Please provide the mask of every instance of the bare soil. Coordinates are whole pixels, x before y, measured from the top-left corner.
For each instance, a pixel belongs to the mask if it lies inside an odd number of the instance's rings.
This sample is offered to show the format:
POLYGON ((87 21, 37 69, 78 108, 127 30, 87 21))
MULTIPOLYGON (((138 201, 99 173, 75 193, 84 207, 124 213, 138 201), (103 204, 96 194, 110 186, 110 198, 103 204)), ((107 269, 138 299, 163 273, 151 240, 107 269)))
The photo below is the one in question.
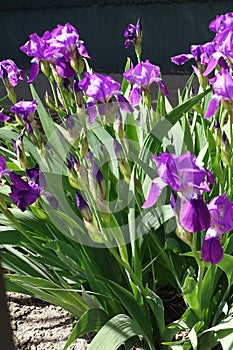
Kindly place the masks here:
MULTIPOLYGON (((16 350, 62 350, 69 336, 76 321, 74 317, 68 312, 59 307, 50 304, 39 299, 18 293, 7 293, 8 302, 8 306, 13 334, 16 350)), ((184 311, 185 307, 182 297, 178 295, 176 291, 171 287, 165 286, 158 291, 159 294, 163 301, 165 309, 165 319, 167 324, 179 318, 184 311)), ((69 348, 69 350, 88 350, 88 345, 93 338, 93 334, 87 334, 85 337, 77 339, 69 348)), ((179 334, 179 337, 175 340, 187 337, 188 331, 183 334, 179 334)))
MULTIPOLYGON (((62 350, 72 330, 72 327, 75 322, 75 318, 66 311, 58 307, 42 301, 41 300, 17 293, 8 293, 8 305, 16 350, 62 350)), ((86 335, 86 339, 82 338, 75 341, 69 348, 69 350, 86 350, 88 346, 88 342, 90 341, 90 336, 86 335)))

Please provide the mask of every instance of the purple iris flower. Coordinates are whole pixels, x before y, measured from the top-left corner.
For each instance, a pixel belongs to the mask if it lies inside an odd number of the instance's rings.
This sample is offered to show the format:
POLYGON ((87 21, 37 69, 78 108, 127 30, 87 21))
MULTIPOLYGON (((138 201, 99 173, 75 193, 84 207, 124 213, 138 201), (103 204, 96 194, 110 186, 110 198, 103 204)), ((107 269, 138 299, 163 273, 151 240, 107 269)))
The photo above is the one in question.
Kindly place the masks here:
POLYGON ((4 157, 0 155, 0 180, 2 176, 5 175, 6 169, 6 161, 4 157))
POLYGON ((0 112, 0 122, 4 122, 10 119, 10 117, 0 112))
POLYGON ((88 106, 89 120, 91 124, 94 121, 97 115, 97 111, 95 107, 95 103, 98 102, 104 113, 105 108, 105 104, 109 103, 113 96, 114 96, 120 108, 128 113, 132 113, 133 109, 128 102, 124 97, 120 91, 120 84, 113 79, 109 76, 98 74, 91 74, 85 71, 85 76, 78 84, 79 88, 84 91, 87 96, 89 97, 88 102, 88 106))
POLYGON ((64 78, 68 79, 73 77, 77 74, 76 73, 68 61, 66 61, 64 57, 58 57, 56 60, 56 70, 59 75, 64 78))
POLYGON ((25 44, 20 47, 21 50, 29 56, 33 57, 39 61, 44 60, 48 61, 53 60, 53 54, 47 41, 50 37, 50 34, 47 30, 43 35, 41 38, 37 33, 34 33, 29 36, 29 40, 25 44))
POLYGON ((220 242, 221 238, 224 233, 233 229, 233 202, 229 201, 225 193, 221 195, 212 199, 208 206, 208 209, 210 213, 211 219, 211 223, 210 227, 207 231, 203 243, 201 250, 201 255, 203 260, 207 262, 211 262, 211 264, 217 264, 223 259, 224 253, 223 249, 220 242))
POLYGON ((79 83, 79 88, 81 88, 85 92, 87 96, 92 98, 94 101, 98 101, 104 103, 108 103, 111 98, 114 94, 120 90, 120 84, 113 79, 109 76, 107 76, 99 74, 91 74, 87 72, 85 72, 85 76, 79 83))
POLYGON ((190 54, 182 54, 172 57, 171 60, 174 63, 178 65, 183 65, 188 61, 193 58, 198 63, 198 69, 196 66, 192 66, 195 73, 198 77, 201 73, 205 77, 215 68, 218 63, 221 68, 226 69, 228 66, 225 60, 222 56, 222 54, 218 52, 218 48, 215 41, 211 41, 213 42, 208 42, 202 45, 191 45, 190 50, 190 54), (200 63, 203 67, 199 67, 200 63))
POLYGON ((19 115, 20 116, 24 119, 28 118, 32 120, 33 114, 38 105, 38 101, 37 100, 29 101, 23 101, 25 100, 21 101, 12 106, 10 111, 19 115))
POLYGON ((38 101, 36 100, 32 100, 34 101, 20 101, 11 107, 10 111, 20 116, 23 120, 24 121, 27 128, 28 132, 31 132, 32 130, 30 123, 33 119, 34 117, 34 113, 38 105, 38 101))
POLYGON ((14 87, 18 84, 19 80, 23 80, 24 78, 24 74, 22 70, 17 67, 17 66, 12 60, 8 59, 0 62, 0 78, 4 79, 7 78, 12 86, 14 87))
MULTIPOLYGON (((195 232, 206 229, 210 226, 210 215, 207 207, 201 195, 200 191, 210 192, 209 183, 214 183, 213 174, 206 169, 197 165, 195 156, 191 155, 189 151, 184 154, 177 156, 164 152, 159 156, 151 155, 156 165, 159 177, 153 183, 147 199, 142 208, 148 208, 155 204, 164 187, 168 186, 173 190, 181 193, 182 197, 179 206, 179 212, 178 214, 180 223, 188 232, 195 232)), ((177 206, 173 205, 174 209, 177 206)))
POLYGON ((142 30, 141 25, 141 21, 139 18, 136 24, 137 25, 129 24, 128 27, 125 29, 124 34, 125 39, 126 38, 125 42, 125 46, 127 49, 132 41, 135 45, 137 42, 137 41, 141 36, 142 30))
POLYGON ((33 57, 32 62, 28 83, 32 83, 39 73, 40 65, 40 61, 54 62, 54 58, 53 53, 48 44, 47 39, 50 38, 50 34, 47 30, 43 35, 42 37, 38 36, 38 34, 34 33, 29 36, 30 39, 24 45, 20 47, 21 50, 29 56, 33 57))
POLYGON ((49 192, 45 191, 46 182, 44 174, 40 170, 38 165, 36 165, 35 168, 26 171, 26 175, 27 181, 25 181, 18 175, 10 171, 8 175, 12 183, 10 196, 13 202, 24 212, 28 206, 32 204, 43 194, 55 210, 58 205, 56 198, 52 196, 49 192))
POLYGON ((228 70, 220 70, 217 75, 217 76, 209 80, 213 88, 214 92, 214 94, 206 112, 205 117, 205 118, 209 118, 213 116, 215 113, 217 109, 220 102, 220 101, 224 101, 225 102, 225 106, 229 106, 230 110, 232 110, 233 108, 233 78, 230 74, 228 70))
POLYGON ((78 51, 79 55, 83 57, 90 58, 90 56, 87 51, 83 43, 84 42, 79 40, 79 34, 76 28, 71 25, 72 24, 66 23, 64 26, 59 24, 58 23, 57 28, 56 28, 51 31, 51 38, 47 40, 47 44, 48 43, 51 50, 55 53, 62 55, 66 60, 66 61, 70 61, 74 54, 75 56, 76 54, 76 48, 78 51))
POLYGON ((189 61, 189 60, 193 58, 193 55, 191 54, 181 54, 171 57, 171 61, 175 64, 178 65, 182 65, 189 61))
POLYGON ((133 86, 131 91, 129 100, 133 107, 134 106, 139 105, 141 101, 142 97, 142 92, 149 88, 150 85, 154 82, 156 82, 164 95, 169 97, 169 94, 160 76, 160 67, 152 64, 147 59, 145 62, 141 62, 136 65, 135 68, 131 68, 123 74, 124 78, 130 82, 133 86))
POLYGON ((182 54, 175 56, 171 57, 171 61, 176 64, 178 65, 182 65, 184 64, 192 58, 204 65, 208 64, 210 59, 214 53, 215 52, 215 48, 213 43, 212 42, 208 42, 202 45, 191 45, 190 50, 190 54, 182 54))
POLYGON ((227 61, 233 62, 233 54, 232 50, 233 40, 233 12, 231 12, 224 15, 218 16, 210 23, 209 27, 212 31, 216 32, 216 35, 212 42, 215 48, 215 52, 209 62, 206 70, 202 76, 207 76, 215 68, 218 63, 222 69, 228 69, 227 61))
POLYGON ((217 15, 215 20, 211 21, 209 27, 209 29, 217 33, 221 32, 225 29, 230 27, 231 29, 233 26, 233 12, 229 12, 224 15, 217 15))
POLYGON ((75 76, 75 72, 72 68, 70 64, 71 60, 76 58, 77 53, 82 57, 90 58, 83 41, 79 40, 79 35, 76 29, 75 29, 71 24, 67 23, 63 26, 59 24, 55 30, 54 28, 51 32, 47 31, 44 33, 42 37, 35 33, 30 35, 30 40, 24 45, 19 48, 29 56, 33 57, 31 69, 29 78, 28 83, 30 83, 38 76, 41 61, 45 61, 54 64, 56 67, 58 74, 64 78, 70 78, 75 76))
POLYGON ((28 206, 32 204, 39 198, 40 194, 41 191, 39 186, 37 185, 30 184, 25 181, 18 175, 14 173, 9 173, 9 177, 12 183, 10 197, 12 200, 17 206, 17 207, 23 211, 25 211, 28 206))

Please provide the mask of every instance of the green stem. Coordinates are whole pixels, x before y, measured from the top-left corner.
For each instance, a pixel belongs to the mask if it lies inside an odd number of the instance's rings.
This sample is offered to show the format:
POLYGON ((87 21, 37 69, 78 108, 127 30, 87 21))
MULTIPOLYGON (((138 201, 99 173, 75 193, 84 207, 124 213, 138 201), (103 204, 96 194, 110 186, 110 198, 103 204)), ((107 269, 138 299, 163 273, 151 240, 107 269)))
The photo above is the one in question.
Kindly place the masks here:
POLYGON ((197 234, 194 233, 193 236, 192 243, 192 247, 191 247, 193 255, 197 263, 198 267, 198 274, 197 278, 198 286, 198 291, 202 290, 201 289, 202 279, 203 279, 204 267, 203 263, 200 258, 197 252, 196 245, 197 247, 197 234))
POLYGON ((54 85, 54 80, 50 78, 49 81, 53 95, 53 96, 55 103, 56 107, 59 107, 59 103, 57 95, 56 89, 54 85))

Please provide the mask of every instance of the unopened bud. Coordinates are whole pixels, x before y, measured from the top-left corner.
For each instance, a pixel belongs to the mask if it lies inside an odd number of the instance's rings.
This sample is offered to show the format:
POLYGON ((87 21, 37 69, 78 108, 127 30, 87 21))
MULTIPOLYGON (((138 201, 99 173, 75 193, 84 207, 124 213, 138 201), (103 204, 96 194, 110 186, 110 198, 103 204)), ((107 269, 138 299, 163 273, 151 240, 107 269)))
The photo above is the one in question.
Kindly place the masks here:
POLYGON ((77 51, 77 56, 75 50, 72 54, 70 62, 70 64, 73 69, 77 74, 81 75, 83 71, 85 66, 84 63, 82 56, 79 55, 77 51))
POLYGON ((75 99, 76 103, 79 108, 82 108, 84 104, 83 95, 83 93, 81 89, 79 88, 78 81, 76 77, 74 77, 73 88, 75 99))
POLYGON ((225 132, 223 132, 222 139, 222 140, 221 157, 223 162, 227 165, 230 166, 231 164, 231 149, 229 141, 227 136, 225 132))
POLYGON ((222 136, 220 124, 218 120, 219 119, 215 119, 214 124, 215 134, 216 146, 219 147, 221 146, 222 138, 222 136))
POLYGON ((151 94, 149 90, 149 88, 146 88, 144 91, 144 100, 145 104, 149 109, 151 106, 151 94))
POLYGON ((131 178, 131 169, 129 163, 125 158, 124 153, 122 147, 117 140, 114 140, 114 150, 116 154, 120 170, 122 174, 123 175, 126 182, 129 183, 131 178))
POLYGON ((184 229, 178 222, 177 224, 176 231, 175 231, 177 236, 188 245, 191 247, 192 245, 192 235, 194 235, 184 229))
POLYGON ((89 234, 91 239, 96 243, 102 244, 100 243, 106 243, 106 239, 104 235, 99 230, 97 221, 95 217, 93 217, 93 221, 91 222, 89 222, 84 219, 84 223, 87 230, 89 234))
POLYGON ((56 109, 56 106, 54 101, 50 95, 49 95, 47 91, 45 93, 44 99, 45 97, 45 101, 48 107, 54 110, 56 109))
POLYGON ((8 77, 4 78, 3 77, 3 82, 5 86, 7 93, 8 97, 13 104, 16 104, 17 101, 16 96, 14 89, 14 88, 11 84, 8 78, 8 77))
POLYGON ((46 77, 49 77, 51 74, 51 69, 48 62, 44 60, 41 60, 40 62, 40 66, 41 70, 46 77))
POLYGON ((197 64, 197 65, 199 72, 198 77, 199 83, 203 90, 205 91, 209 83, 209 81, 208 77, 204 77, 203 74, 204 73, 206 69, 206 65, 202 65, 199 61, 197 64))
POLYGON ((86 138, 86 134, 83 134, 81 138, 81 143, 80 154, 80 158, 83 159, 86 155, 88 151, 89 146, 87 136, 86 138))
POLYGON ((50 63, 50 67, 52 72, 53 77, 55 81, 58 86, 62 86, 62 78, 57 72, 55 65, 52 63, 50 63))
POLYGON ((80 131, 78 127, 77 123, 74 118, 74 117, 69 114, 68 114, 65 121, 66 128, 68 132, 67 138, 70 144, 76 149, 78 148, 79 141, 80 131))
POLYGON ((70 158, 72 166, 72 167, 76 173, 77 177, 78 184, 77 184, 79 189, 81 189, 85 188, 88 182, 87 170, 86 170, 82 164, 78 162, 76 158, 70 153, 70 158))
POLYGON ((68 175, 68 179, 70 184, 73 188, 78 189, 80 188, 77 174, 72 165, 71 161, 68 159, 67 158, 66 163, 68 175))
POLYGON ((81 214, 84 219, 88 222, 92 222, 93 220, 93 215, 87 203, 83 197, 76 191, 76 203, 77 207, 81 214))
POLYGON ((118 108, 116 103, 113 103, 109 102, 107 103, 99 104, 98 106, 100 114, 106 115, 105 116, 105 122, 108 124, 113 124, 116 118, 117 108, 118 108))
POLYGON ((44 210, 40 208, 38 201, 37 199, 37 201, 33 203, 30 207, 30 208, 35 215, 40 219, 44 220, 48 219, 48 215, 47 214, 44 210))
POLYGON ((230 112, 232 112, 233 106, 232 102, 229 100, 222 100, 222 103, 225 109, 226 109, 230 112))
POLYGON ((94 160, 92 167, 92 175, 94 179, 94 182, 96 182, 96 198, 100 199, 101 200, 106 200, 106 189, 104 177, 101 171, 98 167, 94 160))
POLYGON ((14 142, 12 139, 13 143, 12 141, 14 148, 15 152, 22 168, 25 169, 31 168, 30 167, 30 165, 27 159, 27 158, 24 147, 23 143, 23 139, 25 131, 25 129, 23 129, 21 133, 19 135, 16 141, 14 142))

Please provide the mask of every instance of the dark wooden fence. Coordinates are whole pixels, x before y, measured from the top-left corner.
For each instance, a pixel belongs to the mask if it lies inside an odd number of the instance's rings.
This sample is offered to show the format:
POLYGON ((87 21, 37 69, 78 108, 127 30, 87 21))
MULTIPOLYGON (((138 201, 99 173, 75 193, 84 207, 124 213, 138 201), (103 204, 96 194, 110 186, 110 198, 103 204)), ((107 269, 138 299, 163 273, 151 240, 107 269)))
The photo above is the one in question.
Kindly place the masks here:
POLYGON ((52 30, 58 23, 63 24, 69 22, 78 28, 81 37, 86 43, 88 49, 93 57, 92 65, 97 71, 116 72, 122 71, 127 55, 133 55, 132 48, 125 50, 123 32, 128 23, 135 23, 137 18, 141 18, 144 32, 143 53, 143 59, 149 58, 152 62, 160 65, 163 71, 187 70, 188 65, 181 67, 177 67, 170 62, 170 57, 179 53, 188 52, 191 44, 207 42, 213 38, 213 34, 208 28, 209 22, 218 14, 233 11, 233 1, 213 0, 209 1, 201 0, 197 1, 183 0, 143 0, 139 1, 133 0, 104 0, 100 1, 86 0, 11 0, 1 2, 0 9, 1 36, 0 53, 0 59, 12 58, 23 68, 29 67, 30 59, 20 51, 19 47, 27 41, 29 34, 36 32, 40 35, 46 30, 52 30))

